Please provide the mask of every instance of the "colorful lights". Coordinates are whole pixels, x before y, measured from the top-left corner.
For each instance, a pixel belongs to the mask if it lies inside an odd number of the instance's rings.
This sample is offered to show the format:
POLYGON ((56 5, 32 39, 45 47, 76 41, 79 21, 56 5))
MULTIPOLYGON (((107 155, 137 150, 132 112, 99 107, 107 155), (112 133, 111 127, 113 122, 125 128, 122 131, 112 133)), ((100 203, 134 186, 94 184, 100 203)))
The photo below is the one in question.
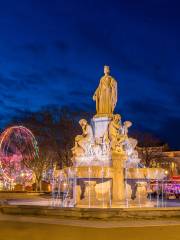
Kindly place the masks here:
POLYGON ((24 163, 24 159, 30 161, 35 158, 38 154, 38 149, 37 142, 34 136, 30 130, 23 126, 13 126, 8 128, 1 134, 0 139, 0 166, 3 172, 3 177, 6 181, 19 183, 24 184, 24 182, 29 181, 32 179, 32 171, 28 169, 24 163))

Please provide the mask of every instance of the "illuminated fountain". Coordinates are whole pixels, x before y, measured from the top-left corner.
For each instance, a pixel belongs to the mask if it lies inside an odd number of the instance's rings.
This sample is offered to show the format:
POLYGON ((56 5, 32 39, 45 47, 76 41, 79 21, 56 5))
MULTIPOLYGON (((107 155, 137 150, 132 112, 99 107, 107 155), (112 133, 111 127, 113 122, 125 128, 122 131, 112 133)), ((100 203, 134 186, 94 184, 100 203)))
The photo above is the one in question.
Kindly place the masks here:
MULTIPOLYGON (((59 170, 53 169, 53 174, 51 183, 52 191, 52 197, 51 206, 56 207, 85 207, 92 208, 96 207, 100 208, 121 207, 165 206, 164 196, 163 191, 170 188, 165 179, 166 175, 164 170, 160 168, 144 168, 140 162, 136 148, 137 144, 137 140, 128 136, 128 130, 133 124, 129 121, 122 122, 120 114, 114 114, 114 110, 117 102, 117 81, 109 75, 109 67, 105 66, 104 71, 104 76, 102 77, 93 97, 96 102, 96 114, 91 120, 89 124, 85 119, 81 119, 79 123, 82 129, 82 134, 75 137, 75 145, 72 149, 72 158, 73 166, 59 170), (156 192, 163 193, 157 195, 156 202, 148 196, 152 189, 151 181, 155 182, 156 192)), ((13 189, 16 184, 25 185, 32 181, 33 173, 28 167, 33 160, 39 155, 36 139, 30 130, 22 126, 13 126, 8 128, 1 134, 0 141, 0 168, 4 183, 5 189, 13 189)), ((43 204, 39 200, 38 205, 43 204)), ((177 186, 178 191, 179 191, 179 186, 177 186)))
MULTIPOLYGON (((93 99, 96 103, 96 114, 92 119, 90 125, 85 119, 81 119, 79 123, 82 129, 82 134, 75 137, 75 144, 72 149, 73 157, 73 167, 62 170, 66 178, 66 186, 68 194, 65 194, 65 199, 62 204, 67 206, 66 202, 70 202, 69 206, 88 207, 128 207, 133 205, 145 206, 148 202, 147 195, 148 181, 151 179, 162 180, 165 176, 164 170, 159 168, 151 169, 143 168, 141 164, 136 150, 137 140, 132 138, 128 137, 128 129, 132 124, 129 120, 122 123, 120 114, 113 114, 117 101, 117 83, 115 79, 109 75, 110 71, 108 66, 104 66, 104 75, 100 80, 99 85, 94 94, 93 99)), ((57 180, 58 179, 62 179, 62 172, 56 178, 57 186, 53 191, 54 195, 53 200, 61 199, 60 194, 64 191, 58 190, 64 180, 57 180)))

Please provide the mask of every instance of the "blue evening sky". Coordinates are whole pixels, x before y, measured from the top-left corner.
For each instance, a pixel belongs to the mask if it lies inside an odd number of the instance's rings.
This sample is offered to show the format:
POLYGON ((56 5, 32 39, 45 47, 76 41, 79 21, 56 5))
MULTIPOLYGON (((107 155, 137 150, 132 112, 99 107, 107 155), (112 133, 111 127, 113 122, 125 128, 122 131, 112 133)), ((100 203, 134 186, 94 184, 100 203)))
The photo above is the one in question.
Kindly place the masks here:
POLYGON ((118 80, 118 103, 116 111, 120 113, 124 120, 132 120, 134 128, 143 129, 147 131, 154 132, 173 147, 180 148, 180 113, 179 109, 180 101, 180 89, 179 85, 180 73, 179 69, 180 63, 180 16, 179 12, 180 6, 179 1, 157 0, 122 0, 112 1, 76 0, 72 1, 50 0, 8 0, 0 2, 0 125, 4 126, 13 117, 28 111, 36 111, 49 105, 67 105, 74 108, 78 107, 95 112, 95 105, 92 100, 92 96, 102 74, 104 65, 111 65, 111 75, 118 80))

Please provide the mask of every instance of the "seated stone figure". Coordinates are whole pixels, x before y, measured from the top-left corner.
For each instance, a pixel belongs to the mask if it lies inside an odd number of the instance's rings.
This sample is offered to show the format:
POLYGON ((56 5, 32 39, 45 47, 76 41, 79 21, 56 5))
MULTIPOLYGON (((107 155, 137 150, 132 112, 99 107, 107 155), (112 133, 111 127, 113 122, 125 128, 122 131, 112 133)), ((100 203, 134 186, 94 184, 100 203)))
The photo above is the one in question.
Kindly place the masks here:
POLYGON ((126 137, 126 139, 124 143, 124 148, 128 158, 126 162, 126 167, 128 168, 137 167, 137 165, 140 161, 139 156, 138 158, 138 153, 135 149, 138 142, 136 139, 132 138, 128 138, 128 131, 129 127, 133 126, 132 125, 132 122, 128 121, 125 121, 123 125, 122 130, 123 133, 126 137))
POLYGON ((81 119, 79 122, 80 125, 82 129, 82 135, 77 135, 75 139, 75 145, 72 149, 73 157, 82 156, 83 156, 88 153, 89 150, 90 152, 91 145, 94 141, 92 128, 87 122, 85 119, 81 119))
POLYGON ((126 137, 124 144, 124 147, 127 153, 128 154, 132 154, 132 153, 134 150, 137 144, 137 140, 133 138, 129 138, 128 135, 128 131, 131 126, 132 126, 132 122, 128 121, 125 121, 123 124, 122 128, 122 132, 126 137))
POLYGON ((123 146, 123 142, 125 141, 126 137, 127 136, 122 133, 122 127, 120 122, 121 120, 121 116, 119 114, 115 114, 112 119, 110 123, 109 124, 108 132, 111 148, 111 150, 116 152, 123 153, 124 153, 123 146))

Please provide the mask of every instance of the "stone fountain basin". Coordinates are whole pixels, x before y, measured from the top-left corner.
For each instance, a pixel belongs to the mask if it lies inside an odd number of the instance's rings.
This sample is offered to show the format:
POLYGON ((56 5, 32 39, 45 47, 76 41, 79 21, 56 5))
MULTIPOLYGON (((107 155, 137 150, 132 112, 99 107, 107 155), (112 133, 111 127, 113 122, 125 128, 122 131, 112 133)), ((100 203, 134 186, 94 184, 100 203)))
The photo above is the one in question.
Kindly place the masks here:
POLYGON ((166 177, 165 170, 161 168, 129 168, 128 170, 127 168, 127 173, 126 178, 129 179, 154 179, 161 180, 165 178, 166 177))
POLYGON ((82 166, 75 168, 76 173, 76 177, 79 178, 112 178, 113 174, 113 170, 112 167, 107 167, 109 166, 104 167, 100 166, 93 166, 89 167, 82 166))
MULTIPOLYGON (((80 167, 75 167, 67 168, 66 171, 69 172, 69 170, 72 174, 72 177, 83 178, 113 178, 114 172, 115 169, 111 166, 112 167, 104 166, 105 167, 99 166, 93 166, 89 167, 85 166, 78 166, 80 167)), ((161 168, 130 168, 126 170, 124 168, 124 175, 126 179, 152 179, 161 180, 165 178, 166 177, 165 170, 161 168)))

